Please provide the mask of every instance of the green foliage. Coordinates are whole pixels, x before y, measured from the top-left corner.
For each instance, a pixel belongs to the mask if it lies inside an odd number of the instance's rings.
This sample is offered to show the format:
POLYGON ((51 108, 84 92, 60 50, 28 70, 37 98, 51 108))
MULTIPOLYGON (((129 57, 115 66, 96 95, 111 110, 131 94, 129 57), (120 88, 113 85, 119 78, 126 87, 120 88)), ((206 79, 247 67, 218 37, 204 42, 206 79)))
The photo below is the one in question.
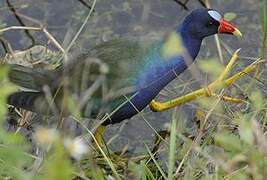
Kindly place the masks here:
POLYGON ((181 41, 181 37, 175 33, 172 33, 167 37, 166 42, 162 48, 162 54, 164 58, 171 57, 175 57, 173 56, 178 55, 183 51, 182 48, 181 41))
POLYGON ((148 179, 156 179, 153 176, 153 175, 149 169, 146 165, 146 162, 144 161, 142 161, 139 163, 138 164, 131 161, 129 163, 129 168, 132 172, 134 176, 135 179, 139 179, 143 180, 148 179))
POLYGON ((69 156, 64 148, 62 143, 60 142, 55 142, 53 148, 54 146, 53 152, 51 153, 49 153, 49 155, 46 160, 44 165, 45 169, 43 172, 45 174, 39 179, 44 179, 44 180, 48 179, 53 180, 60 180, 71 179, 73 170, 69 157, 69 156))
POLYGON ((218 59, 206 59, 204 60, 203 60, 199 62, 199 66, 201 70, 209 75, 212 79, 213 80, 215 80, 220 74, 223 70, 224 69, 223 65, 219 63, 218 59))
POLYGON ((2 130, 0 134, 0 139, 1 143, 0 150, 0 174, 3 176, 7 176, 19 179, 28 179, 30 174, 23 170, 25 167, 29 167, 31 160, 30 155, 25 154, 27 153, 25 152, 29 150, 29 148, 28 144, 26 144, 24 139, 18 134, 9 134, 5 132, 2 130))
POLYGON ((236 13, 232 12, 228 12, 224 14, 224 19, 228 21, 232 21, 233 20, 237 17, 236 13))
MULTIPOLYGON (((25 140, 20 134, 8 133, 3 127, 1 122, 0 137, 0 176, 5 177, 10 177, 18 179, 28 179, 32 176, 24 170, 29 167, 32 160, 29 155, 26 154, 29 149, 29 145, 27 144, 25 140)), ((1 96, 0 97, 0 119, 3 121, 7 112, 7 108, 6 101, 7 96, 15 90, 14 86, 13 86, 8 82, 6 77, 8 72, 8 68, 4 66, 0 66, 0 87, 1 85, 0 92, 1 96)))
POLYGON ((266 53, 267 43, 267 5, 266 0, 258 0, 259 9, 261 25, 262 30, 262 34, 263 40, 262 40, 261 57, 265 58, 263 57, 265 57, 267 52, 266 53))
POLYGON ((239 138, 236 136, 232 134, 226 133, 219 133, 221 134, 216 134, 215 138, 215 142, 219 145, 223 146, 226 149, 224 150, 230 151, 234 153, 236 152, 240 152, 242 149, 242 143, 241 143, 239 138))
POLYGON ((254 109, 258 111, 262 109, 263 108, 265 103, 266 103, 264 98, 263 97, 262 93, 259 91, 255 91, 251 93, 250 99, 252 102, 254 108, 256 108, 254 109))
POLYGON ((6 76, 8 72, 8 68, 5 66, 1 66, 0 69, 0 95, 1 93, 0 100, 0 120, 3 120, 7 111, 6 104, 6 100, 7 96, 15 90, 15 87, 8 82, 6 78, 6 76))
POLYGON ((173 178, 173 174, 175 162, 176 146, 176 131, 177 119, 178 118, 174 117, 173 118, 171 125, 170 143, 169 150, 170 148, 169 152, 168 167, 168 180, 174 179, 173 178))
POLYGON ((76 104, 80 104, 69 94, 70 93, 64 92, 64 100, 63 104, 68 107, 65 108, 68 109, 74 116, 75 117, 79 120, 81 117, 80 111, 80 107, 76 104))

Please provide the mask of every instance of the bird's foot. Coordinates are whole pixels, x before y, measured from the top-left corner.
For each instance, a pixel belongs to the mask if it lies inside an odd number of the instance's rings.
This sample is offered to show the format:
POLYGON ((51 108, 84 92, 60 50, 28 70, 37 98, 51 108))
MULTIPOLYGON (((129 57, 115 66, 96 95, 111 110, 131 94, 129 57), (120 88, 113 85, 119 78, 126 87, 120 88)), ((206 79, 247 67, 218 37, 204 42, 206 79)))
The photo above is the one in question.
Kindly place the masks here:
POLYGON ((106 126, 100 125, 96 128, 96 129, 94 133, 94 143, 96 147, 104 149, 106 146, 105 141, 104 143, 103 135, 106 129, 106 126))
POLYGON ((231 85, 237 80, 255 70, 258 65, 264 62, 264 61, 259 59, 245 68, 241 71, 226 79, 227 76, 231 70, 238 57, 238 53, 240 50, 239 48, 232 56, 229 62, 224 70, 216 80, 208 85, 207 87, 199 89, 187 94, 173 99, 165 102, 157 102, 156 100, 152 100, 149 105, 151 110, 154 111, 163 111, 186 103, 190 101, 194 100, 199 97, 216 97, 222 99, 222 100, 234 103, 238 103, 247 102, 244 100, 230 97, 213 93, 217 90, 222 89, 231 85))

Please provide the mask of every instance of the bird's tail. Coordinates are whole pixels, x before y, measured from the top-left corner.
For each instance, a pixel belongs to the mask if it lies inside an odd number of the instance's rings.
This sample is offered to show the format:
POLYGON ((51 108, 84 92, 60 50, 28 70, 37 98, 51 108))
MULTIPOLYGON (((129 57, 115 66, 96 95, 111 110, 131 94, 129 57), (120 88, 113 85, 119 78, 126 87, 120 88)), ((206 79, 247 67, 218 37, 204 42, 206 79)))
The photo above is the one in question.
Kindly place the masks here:
POLYGON ((12 105, 18 108, 22 108, 29 111, 43 113, 44 110, 47 109, 48 105, 46 100, 45 99, 44 93, 40 92, 15 92, 8 97, 7 102, 10 105, 12 105), (47 107, 44 109, 42 109, 42 107, 47 107), (40 112, 41 111, 43 112, 40 112))
POLYGON ((57 89, 52 89, 57 87, 58 83, 57 82, 58 80, 54 78, 59 76, 60 70, 48 70, 32 68, 14 64, 12 65, 7 65, 9 69, 8 77, 11 82, 17 85, 32 90, 30 91, 26 91, 16 92, 12 94, 8 97, 7 102, 10 105, 30 111, 42 114, 54 114, 54 108, 58 108, 56 104, 53 109, 50 104, 54 105, 58 100, 60 103, 59 90, 57 89), (48 101, 43 89, 46 84, 49 88, 53 96, 56 90, 58 97, 54 99, 51 99, 51 102, 48 101))
POLYGON ((34 90, 41 91, 44 85, 49 85, 52 81, 54 74, 53 72, 49 70, 35 69, 28 67, 12 64, 14 65, 9 65, 9 72, 8 76, 10 80, 10 81, 19 86, 30 89, 34 90))

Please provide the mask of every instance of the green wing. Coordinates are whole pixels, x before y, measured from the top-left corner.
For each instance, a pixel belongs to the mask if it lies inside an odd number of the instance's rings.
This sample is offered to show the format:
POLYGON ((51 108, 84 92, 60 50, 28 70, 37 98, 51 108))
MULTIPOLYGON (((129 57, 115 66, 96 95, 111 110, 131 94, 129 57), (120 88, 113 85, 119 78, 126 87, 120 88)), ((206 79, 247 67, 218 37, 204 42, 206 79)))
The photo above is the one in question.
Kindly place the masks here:
MULTIPOLYGON (((103 43, 97 46, 85 53, 78 57, 77 61, 72 61, 76 64, 71 66, 72 70, 72 74, 76 74, 82 75, 81 71, 82 72, 89 72, 94 75, 99 74, 106 74, 106 80, 109 87, 122 87, 129 86, 133 85, 130 80, 133 75, 137 69, 136 69, 142 62, 142 57, 148 52, 150 48, 153 44, 151 40, 150 41, 146 40, 126 39, 121 39, 119 40, 115 40, 103 43), (98 58, 99 61, 91 58, 93 57, 98 58), (106 66, 109 69, 105 69, 106 66)), ((91 82, 88 83, 89 87, 92 82, 91 82)), ((80 77, 77 79, 85 79, 80 77)))
POLYGON ((54 71, 48 70, 39 69, 35 69, 28 67, 20 65, 14 64, 10 65, 9 66, 10 70, 9 71, 8 78, 9 76, 10 81, 19 86, 30 89, 38 91, 41 91, 43 86, 46 85, 51 84, 54 78, 53 73, 54 75, 54 71))
MULTIPOLYGON (((88 110, 99 112, 100 107, 104 109, 104 111, 112 109, 119 104, 116 102, 121 102, 123 95, 132 92, 132 87, 133 85, 130 79, 142 62, 143 58, 142 57, 148 52, 155 41, 145 39, 141 40, 129 39, 124 39, 120 40, 115 40, 103 43, 78 56, 78 57, 70 61, 66 65, 62 66, 56 70, 46 70, 29 68, 18 65, 11 65, 10 70, 9 77, 12 82, 20 86, 34 90, 41 91, 44 85, 48 85, 53 93, 61 89, 63 82, 70 93, 76 95, 73 97, 79 97, 80 99, 87 98, 88 100, 84 102, 83 108, 87 114, 90 114, 88 110)), ((55 101, 61 104, 62 93, 58 93, 61 94, 55 101)), ((28 107, 28 110, 33 109, 41 109, 36 107, 28 107)), ((24 102, 20 102, 19 107, 23 107, 24 102)), ((19 95, 18 93, 13 99, 18 99, 19 95)), ((29 92, 26 97, 30 97, 29 92)), ((15 100, 13 104, 16 106, 15 100)), ((35 104, 32 101, 30 104, 35 104)))
POLYGON ((70 81, 70 86, 76 87, 81 85, 85 89, 91 86, 92 82, 94 82, 97 75, 106 74, 108 84, 114 86, 125 86, 124 82, 128 79, 130 74, 134 71, 136 71, 135 67, 140 64, 144 55, 149 49, 153 43, 153 41, 145 39, 141 40, 131 39, 119 39, 106 42, 99 45, 80 55, 74 59, 70 59, 68 65, 62 66, 56 70, 51 70, 35 69, 18 65, 11 65, 10 70, 9 77, 12 82, 20 86, 31 89, 38 90, 42 89, 43 85, 47 85, 51 87, 55 87, 67 76, 70 81), (85 86, 81 84, 85 82, 85 86))

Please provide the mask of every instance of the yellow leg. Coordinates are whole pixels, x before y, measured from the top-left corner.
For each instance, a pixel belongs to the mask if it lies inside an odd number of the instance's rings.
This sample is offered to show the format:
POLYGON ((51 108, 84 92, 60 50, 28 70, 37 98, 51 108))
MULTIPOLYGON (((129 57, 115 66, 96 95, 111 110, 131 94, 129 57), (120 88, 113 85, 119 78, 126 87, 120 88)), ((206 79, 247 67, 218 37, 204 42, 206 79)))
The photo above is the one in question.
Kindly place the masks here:
POLYGON ((233 67, 233 66, 236 61, 238 57, 238 52, 241 50, 239 49, 235 51, 231 58, 229 62, 222 73, 221 73, 219 77, 216 81, 221 82, 224 80, 229 73, 233 67))
POLYGON ((203 129, 203 128, 205 121, 206 114, 203 109, 201 109, 197 108, 196 111, 194 119, 198 126, 198 129, 203 129))
MULTIPOLYGON (((216 90, 221 88, 230 86, 232 84, 237 80, 247 74, 253 71, 254 71, 258 64, 259 64, 265 61, 259 60, 257 61, 246 67, 246 68, 227 79, 225 80, 226 77, 229 73, 232 68, 238 57, 237 53, 240 51, 238 49, 233 55, 230 60, 228 64, 217 80, 216 80, 210 84, 205 88, 202 88, 195 91, 187 94, 183 96, 164 102, 158 102, 154 100, 151 101, 149 105, 151 110, 154 111, 163 111, 185 103, 193 100, 199 97, 203 97, 204 96, 208 97, 213 96, 219 96, 211 92, 217 91, 216 90)), ((244 102, 243 100, 229 97, 225 96, 221 96, 222 100, 223 100, 235 103, 239 103, 244 102)))
POLYGON ((247 101, 237 98, 235 98, 227 96, 223 96, 216 94, 213 93, 212 96, 215 97, 220 98, 224 101, 230 102, 233 103, 244 103, 247 101))
POLYGON ((101 148, 105 147, 105 143, 103 139, 103 135, 105 131, 106 127, 107 126, 99 125, 96 129, 94 133, 94 134, 96 141, 95 143, 99 143, 98 144, 101 148))

